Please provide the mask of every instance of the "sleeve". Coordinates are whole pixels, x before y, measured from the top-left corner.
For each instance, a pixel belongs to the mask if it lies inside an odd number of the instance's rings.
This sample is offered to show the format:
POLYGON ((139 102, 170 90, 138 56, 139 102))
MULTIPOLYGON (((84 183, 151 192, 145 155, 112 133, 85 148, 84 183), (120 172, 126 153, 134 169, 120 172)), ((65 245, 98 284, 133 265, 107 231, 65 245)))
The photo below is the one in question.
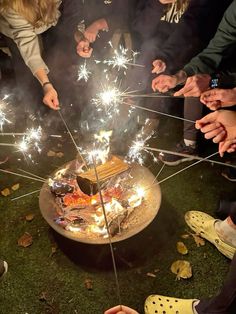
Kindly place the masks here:
POLYGON ((137 6, 135 16, 133 23, 133 30, 137 32, 141 37, 144 40, 151 38, 156 35, 157 30, 160 20, 163 15, 166 5, 161 4, 159 1, 155 0, 140 0, 137 6))
POLYGON ((211 74, 215 72, 219 66, 222 60, 228 49, 234 45, 236 41, 236 1, 234 0, 233 2, 226 11, 220 24, 214 37, 210 42, 207 48, 205 49, 188 63, 184 68, 184 70, 187 74, 189 76, 199 73, 206 73, 211 74))
POLYGON ((47 73, 49 72, 48 68, 41 56, 39 40, 38 36, 35 32, 33 26, 18 14, 12 10, 11 10, 3 16, 10 26, 12 35, 13 35, 13 39, 17 46, 25 63, 30 69, 34 75, 38 69, 44 68, 47 73))
POLYGON ((210 8, 210 4, 208 0, 194 0, 190 2, 189 6, 186 11, 183 15, 180 21, 176 26, 175 29, 168 39, 161 48, 157 56, 158 59, 161 59, 166 62, 169 71, 173 70, 171 69, 181 68, 195 55, 203 48, 203 43, 201 31, 203 28, 205 32, 205 30, 208 19, 207 17, 211 10, 210 8))

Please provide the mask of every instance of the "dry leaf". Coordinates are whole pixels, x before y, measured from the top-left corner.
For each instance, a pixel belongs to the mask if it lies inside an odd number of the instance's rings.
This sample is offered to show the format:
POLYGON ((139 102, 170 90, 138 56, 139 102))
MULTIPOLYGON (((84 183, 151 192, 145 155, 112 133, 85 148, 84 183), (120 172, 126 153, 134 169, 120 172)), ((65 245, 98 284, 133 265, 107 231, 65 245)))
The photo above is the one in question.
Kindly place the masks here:
POLYGON ((25 248, 29 246, 33 243, 33 239, 31 235, 30 234, 26 232, 27 233, 23 233, 25 234, 21 236, 18 240, 18 245, 21 246, 25 248))
POLYGON ((90 280, 89 278, 85 279, 85 283, 84 281, 86 289, 89 290, 93 290, 93 283, 91 279, 90 280))
POLYGON ((183 242, 179 241, 181 242, 177 242, 177 250, 180 254, 184 255, 188 254, 188 250, 186 246, 183 242))
POLYGON ((35 215, 32 213, 30 213, 26 215, 25 218, 26 221, 30 222, 34 219, 35 215))
POLYGON ((56 156, 56 153, 53 151, 51 150, 47 152, 47 156, 49 157, 53 157, 56 156))
POLYGON ((205 240, 198 235, 196 234, 190 234, 192 235, 197 246, 198 247, 204 246, 205 244, 205 240))
POLYGON ((14 192, 15 191, 19 189, 20 185, 19 183, 16 184, 11 187, 11 188, 14 192))
POLYGON ((184 234, 180 236, 182 237, 181 238, 185 239, 189 238, 189 234, 184 234))
POLYGON ((156 278, 156 275, 152 273, 148 272, 146 275, 150 277, 156 278))
POLYGON ((65 155, 61 152, 58 152, 56 155, 57 157, 61 158, 65 155))
POLYGON ((5 189, 1 191, 1 194, 6 197, 7 196, 9 196, 11 192, 10 191, 8 188, 5 188, 5 189))
POLYGON ((176 261, 171 265, 171 269, 172 273, 177 274, 176 279, 179 280, 182 278, 184 279, 191 278, 192 276, 192 270, 191 266, 189 262, 184 260, 179 260, 177 261, 176 261))

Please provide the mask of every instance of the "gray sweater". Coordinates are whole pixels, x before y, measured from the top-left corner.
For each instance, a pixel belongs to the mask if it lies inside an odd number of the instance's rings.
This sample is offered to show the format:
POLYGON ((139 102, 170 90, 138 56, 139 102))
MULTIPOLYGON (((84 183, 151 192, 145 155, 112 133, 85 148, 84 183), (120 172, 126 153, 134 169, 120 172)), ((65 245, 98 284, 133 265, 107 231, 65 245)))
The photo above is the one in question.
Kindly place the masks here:
MULTIPOLYGON (((41 50, 40 38, 39 34, 43 33, 52 26, 55 26, 60 16, 59 9, 57 13, 57 18, 55 22, 50 25, 43 25, 42 27, 36 28, 32 25, 23 17, 10 8, 7 12, 0 14, 0 32, 6 36, 14 40, 20 52, 23 59, 26 64, 34 75, 38 70, 43 68, 48 73, 49 71, 47 66, 43 60, 41 56, 41 50)), ((58 9, 62 1, 58 0, 58 9)))

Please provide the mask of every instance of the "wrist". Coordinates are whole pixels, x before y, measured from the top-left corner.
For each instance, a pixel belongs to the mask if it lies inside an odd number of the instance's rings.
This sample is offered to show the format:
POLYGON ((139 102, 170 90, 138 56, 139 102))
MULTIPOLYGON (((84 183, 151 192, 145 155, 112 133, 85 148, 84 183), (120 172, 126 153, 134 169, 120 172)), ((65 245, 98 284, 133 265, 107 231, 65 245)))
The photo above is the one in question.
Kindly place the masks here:
POLYGON ((108 25, 105 19, 98 19, 100 20, 96 20, 94 23, 95 26, 98 31, 103 30, 108 30, 108 25))
POLYGON ((47 82, 42 83, 42 87, 44 92, 45 92, 53 88, 53 86, 51 82, 49 81, 45 81, 47 82))
POLYGON ((175 74, 174 77, 176 78, 177 84, 178 85, 183 83, 187 80, 187 76, 188 77, 186 72, 182 70, 181 70, 175 74))
POLYGON ((221 80, 220 74, 215 73, 210 76, 209 77, 209 87, 212 89, 219 88, 220 86, 221 81, 220 78, 221 80))

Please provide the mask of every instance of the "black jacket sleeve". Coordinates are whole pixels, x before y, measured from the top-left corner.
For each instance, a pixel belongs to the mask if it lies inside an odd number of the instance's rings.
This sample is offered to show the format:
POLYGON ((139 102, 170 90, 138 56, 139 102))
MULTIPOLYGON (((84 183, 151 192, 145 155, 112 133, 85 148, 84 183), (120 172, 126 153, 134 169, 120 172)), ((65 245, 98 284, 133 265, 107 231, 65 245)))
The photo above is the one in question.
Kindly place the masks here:
POLYGON ((189 60, 203 49, 207 44, 209 40, 213 37, 218 24, 226 8, 227 1, 223 1, 223 5, 219 0, 212 1, 210 0, 192 0, 190 3, 188 8, 177 25, 175 31, 170 36, 163 46, 157 58, 166 62, 170 71, 178 69, 184 66, 189 60))

